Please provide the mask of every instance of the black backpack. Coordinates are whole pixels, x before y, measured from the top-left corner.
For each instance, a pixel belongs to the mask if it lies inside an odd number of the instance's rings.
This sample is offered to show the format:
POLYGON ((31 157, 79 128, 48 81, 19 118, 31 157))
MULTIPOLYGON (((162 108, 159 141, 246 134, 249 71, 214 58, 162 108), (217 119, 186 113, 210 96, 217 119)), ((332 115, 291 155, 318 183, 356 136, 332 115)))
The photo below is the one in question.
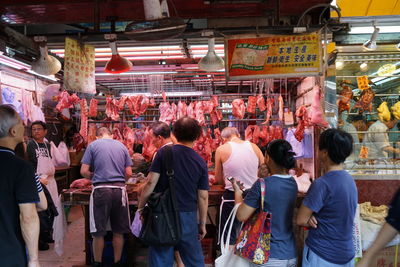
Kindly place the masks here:
POLYGON ((169 187, 163 192, 157 193, 153 192, 150 196, 147 202, 147 206, 144 209, 142 215, 144 219, 143 225, 139 237, 145 244, 153 246, 174 246, 178 244, 181 238, 182 233, 179 213, 177 209, 177 205, 175 189, 173 181, 174 174, 173 165, 173 159, 172 146, 168 146, 164 149, 163 158, 163 165, 167 175, 169 183, 169 187))

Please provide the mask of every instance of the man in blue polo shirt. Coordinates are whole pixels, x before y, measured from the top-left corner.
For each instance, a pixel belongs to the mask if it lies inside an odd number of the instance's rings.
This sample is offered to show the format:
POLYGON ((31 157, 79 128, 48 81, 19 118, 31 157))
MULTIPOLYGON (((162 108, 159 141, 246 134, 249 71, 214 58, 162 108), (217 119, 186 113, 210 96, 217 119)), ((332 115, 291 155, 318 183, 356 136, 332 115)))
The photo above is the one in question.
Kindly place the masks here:
POLYGON ((10 106, 6 105, 0 105, 0 167, 1 171, 0 182, 0 250, 1 267, 6 267, 27 266, 32 267, 39 266, 38 257, 39 220, 36 209, 36 204, 39 200, 33 169, 29 163, 15 156, 14 150, 17 144, 23 141, 24 127, 21 119, 17 112, 10 106))

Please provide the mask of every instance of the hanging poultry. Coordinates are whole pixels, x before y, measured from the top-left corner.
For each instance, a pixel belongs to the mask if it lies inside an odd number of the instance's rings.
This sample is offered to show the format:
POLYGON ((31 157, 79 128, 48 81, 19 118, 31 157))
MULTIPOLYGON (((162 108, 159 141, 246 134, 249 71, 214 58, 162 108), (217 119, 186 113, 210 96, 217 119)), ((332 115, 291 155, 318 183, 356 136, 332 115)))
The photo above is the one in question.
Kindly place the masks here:
POLYGON ((350 100, 351 100, 353 96, 353 92, 349 86, 345 86, 344 84, 343 88, 340 93, 340 96, 337 102, 339 115, 340 114, 344 111, 348 111, 349 113, 350 107, 350 100))
POLYGON ((400 118, 400 101, 398 102, 394 105, 391 108, 392 113, 395 118, 399 120, 400 118))
POLYGON ((383 101, 377 109, 378 113, 378 115, 379 119, 383 122, 388 121, 390 120, 391 116, 388 106, 387 102, 385 100, 384 103, 383 101))
POLYGON ((373 106, 372 107, 372 102, 375 96, 375 92, 370 88, 369 88, 362 91, 359 101, 355 104, 354 108, 358 108, 359 109, 359 113, 366 111, 372 112, 373 106))

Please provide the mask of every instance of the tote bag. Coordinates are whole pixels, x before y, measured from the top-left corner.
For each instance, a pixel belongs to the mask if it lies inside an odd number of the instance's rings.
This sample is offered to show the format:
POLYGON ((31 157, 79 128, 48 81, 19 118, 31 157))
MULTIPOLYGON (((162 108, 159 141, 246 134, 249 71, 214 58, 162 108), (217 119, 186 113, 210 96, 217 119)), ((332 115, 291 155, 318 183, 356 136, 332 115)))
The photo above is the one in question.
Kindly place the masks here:
POLYGON ((261 208, 259 212, 252 215, 244 224, 242 228, 237 241, 235 245, 234 253, 239 256, 248 260, 256 264, 263 264, 267 263, 270 255, 271 222, 272 214, 264 211, 265 187, 265 181, 261 177, 260 181, 261 191, 261 208))
POLYGON ((248 267, 249 265, 249 261, 234 254, 232 249, 229 248, 229 242, 232 228, 234 220, 236 216, 237 210, 240 205, 241 204, 236 204, 233 209, 228 218, 223 229, 223 231, 221 237, 221 251, 222 255, 215 260, 215 267, 248 267), (229 224, 229 226, 228 233, 225 241, 223 238, 225 234, 226 229, 229 224))

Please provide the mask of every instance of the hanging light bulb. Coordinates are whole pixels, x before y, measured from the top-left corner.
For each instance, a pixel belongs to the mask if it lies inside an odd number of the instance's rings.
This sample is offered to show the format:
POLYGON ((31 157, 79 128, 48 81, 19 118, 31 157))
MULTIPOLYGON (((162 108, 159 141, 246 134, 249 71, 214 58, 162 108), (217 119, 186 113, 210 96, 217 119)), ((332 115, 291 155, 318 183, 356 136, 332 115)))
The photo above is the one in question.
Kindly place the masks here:
POLYGON ((378 36, 379 32, 379 28, 377 28, 374 24, 374 30, 370 40, 369 40, 363 44, 363 47, 365 50, 372 51, 377 49, 377 45, 376 40, 378 36))
POLYGON ((61 64, 59 60, 54 57, 50 55, 48 55, 48 51, 47 46, 44 42, 44 46, 43 44, 39 46, 40 50, 40 58, 32 63, 32 70, 39 74, 44 75, 53 75, 60 71, 61 69, 61 64))
POLYGON ((339 60, 341 61, 336 61, 335 64, 336 70, 342 70, 343 69, 345 64, 344 61, 339 60))
POLYGON ((209 38, 208 43, 208 51, 205 57, 204 57, 198 62, 199 69, 206 71, 215 71, 220 70, 224 68, 224 60, 215 53, 215 38, 209 38))
POLYGON ((360 67, 360 71, 364 72, 368 70, 369 67, 367 63, 363 62, 365 63, 361 63, 359 67, 360 67))
POLYGON ((132 67, 132 62, 127 59, 119 55, 117 50, 116 41, 114 40, 115 41, 110 41, 110 47, 112 52, 112 56, 110 60, 107 63, 105 67, 104 71, 108 73, 112 73, 116 74, 125 72, 129 71, 132 67))

